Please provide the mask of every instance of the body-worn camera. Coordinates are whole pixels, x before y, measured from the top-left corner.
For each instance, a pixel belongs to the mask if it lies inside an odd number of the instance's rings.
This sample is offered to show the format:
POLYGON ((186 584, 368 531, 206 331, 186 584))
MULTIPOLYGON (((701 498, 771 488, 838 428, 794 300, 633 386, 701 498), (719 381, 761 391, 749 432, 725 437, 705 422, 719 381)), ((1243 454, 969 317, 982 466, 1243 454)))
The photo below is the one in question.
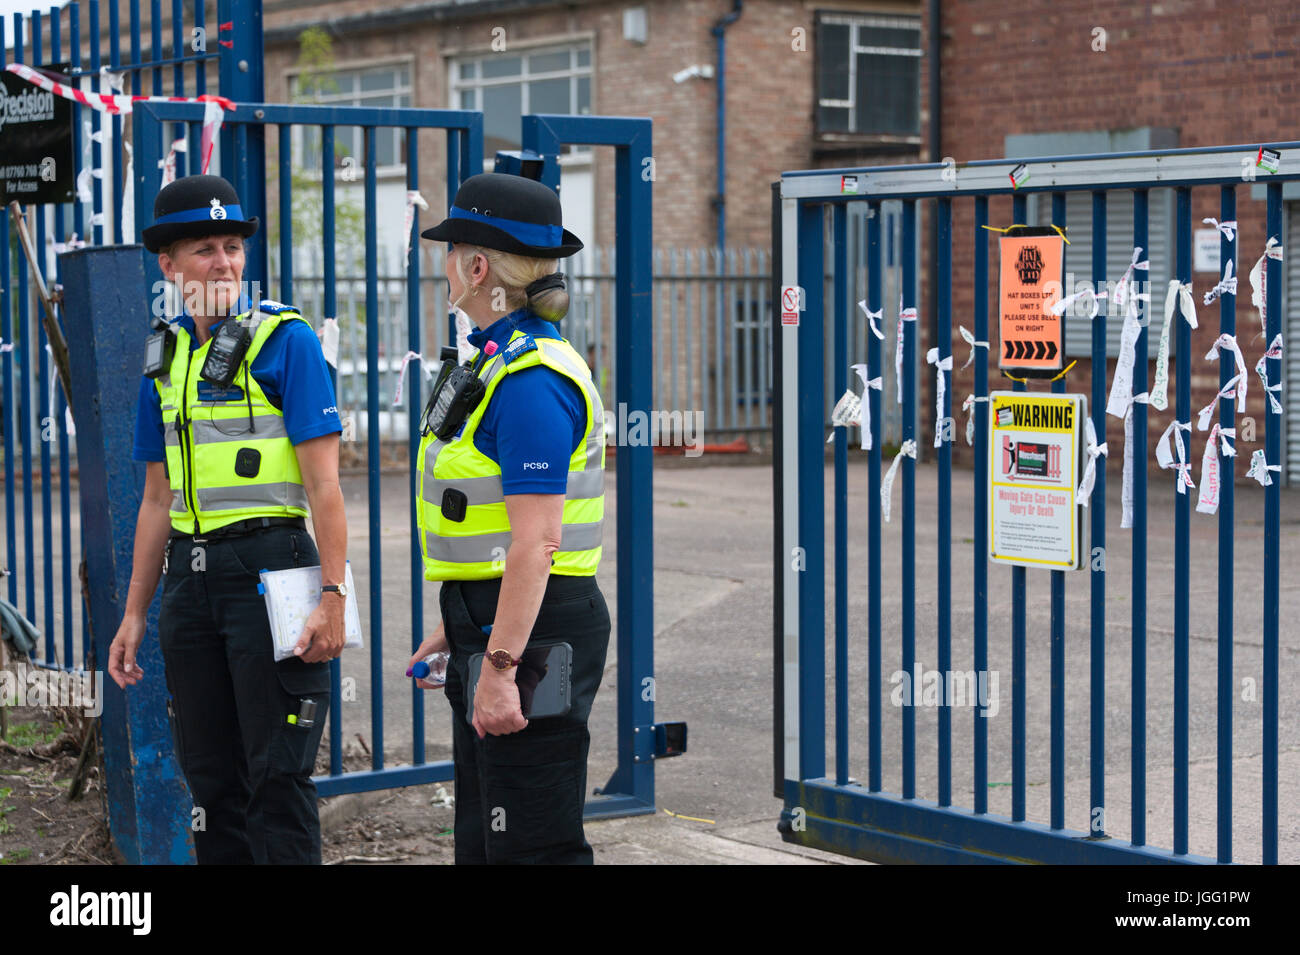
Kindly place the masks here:
POLYGON ((153 322, 155 331, 146 338, 143 374, 148 377, 156 379, 165 373, 170 367, 174 357, 176 342, 176 336, 169 323, 156 316, 153 322))
POLYGON ((425 410, 424 434, 432 433, 440 440, 450 440, 484 397, 486 387, 479 375, 486 360, 497 351, 495 343, 489 341, 476 360, 459 366, 454 363, 455 349, 444 349, 444 360, 425 410), (451 357, 445 354, 447 350, 452 352, 451 357))
POLYGON ((200 374, 203 379, 224 388, 232 384, 234 379, 251 343, 251 332, 232 317, 223 322, 210 343, 208 354, 200 374))

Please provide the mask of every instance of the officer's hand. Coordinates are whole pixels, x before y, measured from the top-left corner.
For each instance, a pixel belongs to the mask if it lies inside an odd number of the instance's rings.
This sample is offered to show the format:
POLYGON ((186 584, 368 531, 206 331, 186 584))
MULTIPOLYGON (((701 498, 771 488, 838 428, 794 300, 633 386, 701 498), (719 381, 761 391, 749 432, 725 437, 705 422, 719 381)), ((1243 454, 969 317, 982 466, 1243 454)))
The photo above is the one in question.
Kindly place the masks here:
POLYGON ((302 634, 294 649, 294 653, 306 663, 313 663, 331 660, 339 656, 343 649, 345 640, 344 613, 345 601, 333 592, 322 593, 322 601, 308 618, 302 634))
POLYGON ((127 615, 123 620, 110 646, 108 666, 109 675, 120 688, 124 690, 129 686, 140 682, 143 677, 143 671, 135 663, 136 652, 143 639, 147 621, 142 617, 127 615))
POLYGON ((517 668, 513 667, 504 671, 495 670, 485 657, 475 695, 472 724, 481 739, 487 734, 505 735, 517 732, 527 727, 529 721, 523 717, 519 694, 515 679, 517 668))
MULTIPOLYGON (((449 646, 445 633, 444 622, 440 619, 438 624, 433 632, 420 646, 415 652, 408 663, 407 669, 408 673, 415 664, 431 655, 449 651, 449 646)), ((443 689, 445 684, 428 682, 422 679, 416 679, 416 685, 424 689, 443 689)))

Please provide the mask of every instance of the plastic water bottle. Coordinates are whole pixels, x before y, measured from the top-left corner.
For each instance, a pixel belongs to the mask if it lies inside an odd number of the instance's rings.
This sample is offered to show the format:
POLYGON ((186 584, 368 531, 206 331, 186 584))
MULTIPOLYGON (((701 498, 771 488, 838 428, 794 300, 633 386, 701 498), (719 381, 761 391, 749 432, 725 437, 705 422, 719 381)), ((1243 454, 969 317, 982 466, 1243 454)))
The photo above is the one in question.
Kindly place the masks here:
POLYGON ((415 664, 408 672, 408 676, 438 685, 445 685, 447 668, 450 657, 448 652, 444 651, 432 654, 415 664))

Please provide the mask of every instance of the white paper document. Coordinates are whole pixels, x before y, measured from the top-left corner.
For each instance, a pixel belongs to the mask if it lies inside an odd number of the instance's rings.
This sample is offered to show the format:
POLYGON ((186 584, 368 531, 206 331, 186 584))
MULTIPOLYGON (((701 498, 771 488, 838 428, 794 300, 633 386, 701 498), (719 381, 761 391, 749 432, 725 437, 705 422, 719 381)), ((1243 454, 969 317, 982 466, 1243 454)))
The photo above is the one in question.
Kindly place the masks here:
MULTIPOLYGON (((293 650, 301 636, 311 612, 318 606, 323 595, 320 590, 321 582, 321 567, 314 566, 261 572, 259 590, 265 597, 273 638, 274 658, 277 662, 293 656, 293 650)), ((348 592, 344 609, 345 647, 362 647, 363 643, 350 563, 347 563, 345 581, 348 592)), ((335 600, 336 596, 331 594, 328 599, 335 600)))

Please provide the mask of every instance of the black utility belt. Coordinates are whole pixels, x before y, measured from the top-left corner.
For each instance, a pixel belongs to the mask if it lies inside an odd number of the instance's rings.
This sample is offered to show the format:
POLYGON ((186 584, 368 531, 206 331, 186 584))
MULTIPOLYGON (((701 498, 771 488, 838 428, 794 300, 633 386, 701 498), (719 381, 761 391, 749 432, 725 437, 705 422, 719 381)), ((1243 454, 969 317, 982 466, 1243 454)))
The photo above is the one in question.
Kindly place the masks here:
POLYGON ((238 521, 207 532, 201 532, 197 535, 177 532, 174 528, 169 535, 171 539, 182 538, 217 539, 242 535, 272 527, 293 527, 306 530, 306 521, 302 517, 261 517, 238 521))

